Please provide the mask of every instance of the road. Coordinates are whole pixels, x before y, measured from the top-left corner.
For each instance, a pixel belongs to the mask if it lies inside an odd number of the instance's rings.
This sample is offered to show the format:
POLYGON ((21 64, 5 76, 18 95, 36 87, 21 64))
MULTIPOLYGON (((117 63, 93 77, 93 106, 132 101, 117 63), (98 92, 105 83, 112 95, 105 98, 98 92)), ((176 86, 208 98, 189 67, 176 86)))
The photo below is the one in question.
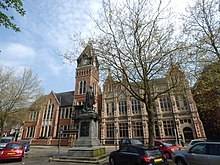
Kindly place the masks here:
MULTIPOLYGON (((55 146, 31 146, 31 150, 29 152, 25 153, 25 157, 23 158, 22 162, 13 161, 7 162, 0 162, 0 164, 7 165, 58 165, 62 164, 69 165, 78 165, 83 163, 62 162, 58 162, 50 161, 50 157, 59 155, 58 154, 58 148, 55 146)), ((65 155, 67 154, 68 148, 69 147, 61 147, 60 150, 60 156, 65 155)), ((110 153, 113 150, 115 150, 115 147, 106 147, 106 153, 110 153)), ((108 161, 107 160, 100 165, 108 165, 108 161)), ((171 161, 169 161, 169 165, 176 165, 171 161)), ((90 164, 86 163, 86 165, 93 165, 95 164, 90 164)))

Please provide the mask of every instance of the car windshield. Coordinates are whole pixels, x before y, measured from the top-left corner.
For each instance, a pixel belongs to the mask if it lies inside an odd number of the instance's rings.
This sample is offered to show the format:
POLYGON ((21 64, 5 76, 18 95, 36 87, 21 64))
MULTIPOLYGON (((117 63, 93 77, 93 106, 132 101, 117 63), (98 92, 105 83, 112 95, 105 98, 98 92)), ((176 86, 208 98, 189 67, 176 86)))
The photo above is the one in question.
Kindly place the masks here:
POLYGON ((168 146, 173 146, 173 144, 166 142, 162 142, 163 145, 168 146))
POLYGON ((138 140, 132 140, 132 144, 141 144, 142 146, 142 142, 138 140))
POLYGON ((20 144, 14 144, 8 143, 10 144, 7 144, 5 148, 12 148, 16 149, 17 148, 21 148, 23 146, 20 144))
POLYGON ((0 143, 7 143, 11 141, 11 139, 1 139, 0 143))
POLYGON ((147 156, 158 157, 162 157, 162 154, 159 149, 155 149, 151 150, 146 150, 144 151, 147 156))

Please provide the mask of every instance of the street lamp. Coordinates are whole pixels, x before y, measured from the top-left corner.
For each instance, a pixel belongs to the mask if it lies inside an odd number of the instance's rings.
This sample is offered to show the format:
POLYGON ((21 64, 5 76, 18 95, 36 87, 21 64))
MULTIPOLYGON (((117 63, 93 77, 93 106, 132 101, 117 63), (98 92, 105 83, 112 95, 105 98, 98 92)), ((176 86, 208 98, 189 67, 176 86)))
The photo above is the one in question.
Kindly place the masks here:
POLYGON ((58 147, 58 160, 60 157, 60 145, 61 139, 61 135, 63 132, 63 128, 61 126, 59 129, 59 134, 58 147))

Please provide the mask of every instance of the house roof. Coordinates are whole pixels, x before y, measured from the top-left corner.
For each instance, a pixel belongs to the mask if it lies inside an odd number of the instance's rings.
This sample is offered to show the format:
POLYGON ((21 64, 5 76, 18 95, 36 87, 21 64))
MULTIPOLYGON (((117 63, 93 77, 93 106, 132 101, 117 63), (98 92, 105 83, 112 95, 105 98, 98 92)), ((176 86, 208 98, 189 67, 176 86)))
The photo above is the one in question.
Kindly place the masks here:
POLYGON ((60 93, 55 93, 56 96, 58 101, 59 101, 61 107, 62 106, 71 106, 73 103, 74 95, 74 91, 70 91, 66 92, 60 93))

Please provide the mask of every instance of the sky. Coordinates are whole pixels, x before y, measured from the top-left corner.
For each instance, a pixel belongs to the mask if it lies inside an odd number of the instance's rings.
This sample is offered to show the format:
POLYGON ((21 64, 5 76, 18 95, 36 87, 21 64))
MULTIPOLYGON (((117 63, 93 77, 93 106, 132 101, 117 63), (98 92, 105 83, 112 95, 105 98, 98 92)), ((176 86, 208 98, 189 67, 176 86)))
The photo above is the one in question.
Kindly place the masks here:
MULTIPOLYGON (((76 67, 75 63, 69 64, 62 58, 58 52, 64 54, 68 50, 74 49, 73 43, 70 39, 73 34, 78 33, 85 35, 92 29, 92 22, 88 14, 95 14, 101 7, 102 0, 28 0, 24 0, 23 3, 26 14, 24 17, 17 15, 15 11, 11 11, 14 16, 15 14, 15 22, 21 30, 21 32, 15 32, 10 29, 6 29, 0 26, 0 65, 5 65, 10 67, 14 67, 19 70, 26 67, 31 68, 34 74, 37 74, 43 88, 45 94, 49 94, 52 90, 57 93, 70 91, 75 89, 75 71, 76 67)), ((173 0, 171 5, 175 7, 177 11, 183 11, 187 1, 181 2, 178 0, 173 0)))

